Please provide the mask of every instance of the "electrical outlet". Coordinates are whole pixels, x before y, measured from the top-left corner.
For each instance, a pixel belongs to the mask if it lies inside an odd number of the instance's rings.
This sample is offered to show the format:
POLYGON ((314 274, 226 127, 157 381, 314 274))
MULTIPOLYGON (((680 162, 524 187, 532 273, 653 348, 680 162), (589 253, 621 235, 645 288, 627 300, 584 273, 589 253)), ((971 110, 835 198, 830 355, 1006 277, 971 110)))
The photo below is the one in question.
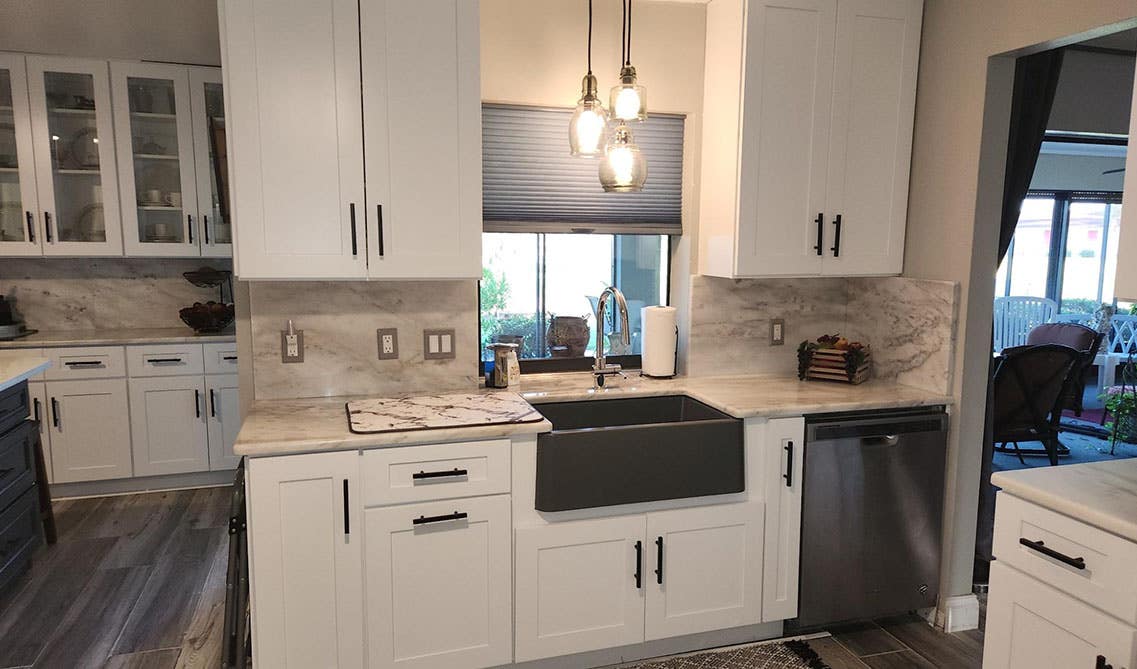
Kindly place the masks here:
POLYGON ((771 321, 770 340, 770 345, 773 346, 784 345, 785 341, 785 323, 784 319, 774 319, 771 321))
POLYGON ((423 351, 425 360, 433 360, 456 359, 455 349, 456 342, 454 329, 426 329, 423 333, 423 351))
POLYGON ((303 330, 281 330, 281 355, 283 363, 296 363, 303 362, 304 358, 304 347, 303 330))
POLYGON ((378 356, 378 360, 394 360, 399 358, 397 328, 381 328, 377 330, 378 356))

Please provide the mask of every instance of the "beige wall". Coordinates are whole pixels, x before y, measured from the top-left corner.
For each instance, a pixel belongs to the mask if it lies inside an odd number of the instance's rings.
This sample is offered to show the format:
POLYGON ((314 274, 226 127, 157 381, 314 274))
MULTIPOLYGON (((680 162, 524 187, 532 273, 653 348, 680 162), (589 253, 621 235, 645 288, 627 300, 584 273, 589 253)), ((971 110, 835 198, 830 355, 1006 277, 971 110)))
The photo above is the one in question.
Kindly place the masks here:
POLYGON ((947 550, 942 591, 946 596, 970 593, 972 563, 991 320, 991 303, 1007 124, 1008 84, 1014 68, 1009 58, 992 63, 994 104, 986 110, 989 57, 1045 43, 1056 46, 1102 34, 1094 29, 1137 17, 1137 7, 1132 0, 1097 0, 1090 2, 1019 0, 926 0, 918 88, 905 267, 905 276, 962 282, 961 341, 955 357, 954 394, 957 400, 948 465, 947 550), (991 139, 980 170, 985 119, 991 139))

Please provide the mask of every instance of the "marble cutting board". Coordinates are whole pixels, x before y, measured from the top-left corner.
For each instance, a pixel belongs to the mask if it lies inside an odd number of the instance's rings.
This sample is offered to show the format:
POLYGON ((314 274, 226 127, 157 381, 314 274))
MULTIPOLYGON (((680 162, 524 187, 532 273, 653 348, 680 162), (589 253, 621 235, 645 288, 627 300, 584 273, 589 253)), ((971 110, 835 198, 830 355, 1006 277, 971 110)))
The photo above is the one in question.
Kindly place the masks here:
POLYGON ((544 417, 516 393, 500 392, 501 393, 424 395, 402 398, 384 398, 356 400, 345 403, 351 433, 361 434, 439 429, 501 424, 539 422, 544 417))

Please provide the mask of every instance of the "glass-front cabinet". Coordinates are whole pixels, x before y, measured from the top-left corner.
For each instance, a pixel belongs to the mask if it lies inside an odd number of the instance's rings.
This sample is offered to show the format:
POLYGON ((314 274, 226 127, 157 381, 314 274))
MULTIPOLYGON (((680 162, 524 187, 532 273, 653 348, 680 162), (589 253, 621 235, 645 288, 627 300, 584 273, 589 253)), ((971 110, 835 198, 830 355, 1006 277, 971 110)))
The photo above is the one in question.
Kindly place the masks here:
POLYGON ((24 56, 0 53, 0 255, 40 255, 42 251, 42 221, 37 203, 34 162, 32 148, 32 135, 24 56))
POLYGON ((110 256, 123 254, 108 67, 106 61, 37 56, 28 56, 26 60, 35 157, 38 200, 44 233, 44 255, 110 256))
POLYGON ((190 67, 189 71, 190 101, 196 169, 198 219, 200 223, 201 256, 232 256, 232 232, 226 200, 228 172, 226 154, 224 104, 221 73, 218 68, 190 67))
POLYGON ((185 66, 146 63, 127 63, 111 62, 111 69, 120 176, 125 249, 128 256, 176 256, 199 255, 197 229, 197 197, 190 109, 188 72, 185 66))

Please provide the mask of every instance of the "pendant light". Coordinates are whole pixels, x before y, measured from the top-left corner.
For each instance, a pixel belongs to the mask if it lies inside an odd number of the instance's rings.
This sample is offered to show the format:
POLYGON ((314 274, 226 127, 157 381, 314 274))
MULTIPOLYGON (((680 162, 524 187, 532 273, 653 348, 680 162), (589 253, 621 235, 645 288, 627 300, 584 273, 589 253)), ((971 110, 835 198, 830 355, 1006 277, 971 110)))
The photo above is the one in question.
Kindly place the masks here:
POLYGON ((587 60, 587 73, 582 81, 581 96, 570 121, 569 134, 570 151, 572 155, 589 157, 600 156, 604 150, 606 129, 608 116, 597 94, 597 81, 591 70, 591 53, 593 17, 592 0, 589 0, 589 6, 587 60))
POLYGON ((599 178, 604 191, 621 193, 641 191, 647 177, 647 164, 643 153, 635 143, 631 131, 625 123, 621 122, 612 133, 612 137, 605 150, 605 159, 600 163, 599 178))
POLYGON ((636 70, 630 60, 631 36, 632 0, 622 0, 624 15, 622 27, 622 65, 619 77, 620 83, 611 89, 609 105, 613 118, 622 121, 643 121, 647 118, 646 89, 638 84, 636 70))

